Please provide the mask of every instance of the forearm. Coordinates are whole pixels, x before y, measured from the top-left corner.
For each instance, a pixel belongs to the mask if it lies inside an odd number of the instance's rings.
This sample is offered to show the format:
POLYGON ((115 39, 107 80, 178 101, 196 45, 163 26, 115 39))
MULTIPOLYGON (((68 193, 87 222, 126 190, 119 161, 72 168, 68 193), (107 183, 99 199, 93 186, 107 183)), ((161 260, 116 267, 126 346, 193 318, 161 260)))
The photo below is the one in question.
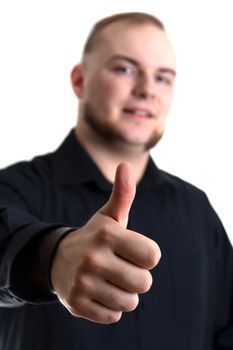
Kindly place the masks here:
POLYGON ((8 251, 8 257, 4 257, 9 261, 3 261, 7 267, 7 271, 2 275, 3 283, 0 290, 0 302, 2 306, 10 307, 11 306, 19 306, 25 302, 34 303, 45 303, 55 301, 56 297, 51 288, 50 279, 50 266, 57 246, 61 239, 73 229, 61 227, 55 228, 49 228, 34 235, 20 250, 12 260, 8 251))

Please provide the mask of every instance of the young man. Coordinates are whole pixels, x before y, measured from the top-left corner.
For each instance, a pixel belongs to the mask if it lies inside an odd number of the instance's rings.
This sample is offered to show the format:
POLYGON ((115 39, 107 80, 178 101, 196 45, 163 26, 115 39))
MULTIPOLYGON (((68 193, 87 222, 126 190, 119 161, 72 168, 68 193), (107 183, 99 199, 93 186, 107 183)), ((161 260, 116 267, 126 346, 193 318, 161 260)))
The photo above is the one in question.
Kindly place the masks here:
POLYGON ((136 13, 116 15, 100 21, 94 28, 85 46, 81 63, 72 69, 71 78, 74 91, 79 100, 78 123, 56 152, 36 158, 32 161, 17 164, 2 171, 0 177, 0 250, 1 254, 0 297, 2 308, 0 312, 0 349, 34 350, 95 349, 189 349, 202 350, 233 349, 233 251, 222 225, 204 193, 187 183, 158 169, 150 157, 149 150, 159 141, 163 134, 166 116, 171 105, 176 71, 175 58, 162 23, 151 15, 136 13))

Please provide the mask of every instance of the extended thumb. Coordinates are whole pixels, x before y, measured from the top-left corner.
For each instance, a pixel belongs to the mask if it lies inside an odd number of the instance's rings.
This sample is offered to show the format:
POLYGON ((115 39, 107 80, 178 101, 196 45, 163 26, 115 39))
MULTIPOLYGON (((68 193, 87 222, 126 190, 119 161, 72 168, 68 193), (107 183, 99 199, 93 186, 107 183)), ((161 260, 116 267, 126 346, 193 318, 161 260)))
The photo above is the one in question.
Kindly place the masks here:
POLYGON ((102 208, 100 211, 101 213, 110 217, 116 221, 123 226, 126 227, 128 223, 128 217, 131 206, 135 196, 136 188, 136 183, 133 174, 133 169, 129 163, 120 163, 117 168, 112 193, 108 201, 102 208))

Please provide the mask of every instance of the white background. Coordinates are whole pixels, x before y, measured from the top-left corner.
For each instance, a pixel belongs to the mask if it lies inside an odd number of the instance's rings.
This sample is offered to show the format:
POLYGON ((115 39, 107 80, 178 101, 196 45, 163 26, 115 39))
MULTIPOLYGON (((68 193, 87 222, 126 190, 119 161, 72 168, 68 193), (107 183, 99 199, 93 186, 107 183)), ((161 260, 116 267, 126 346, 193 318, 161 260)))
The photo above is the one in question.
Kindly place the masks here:
POLYGON ((232 157, 233 142, 232 138, 233 98, 233 28, 231 0, 176 0, 119 0, 115 1, 103 0, 94 1, 54 0, 0 0, 0 167, 4 167, 11 163, 54 150, 61 142, 76 121, 77 102, 70 87, 69 76, 71 68, 79 59, 84 41, 91 27, 96 20, 116 12, 135 11, 149 12, 157 16, 165 23, 176 53, 178 64, 178 76, 174 103, 168 119, 166 132, 162 141, 152 152, 154 159, 159 167, 181 177, 205 190, 223 222, 233 243, 232 203, 233 191, 232 182, 233 178, 232 157))

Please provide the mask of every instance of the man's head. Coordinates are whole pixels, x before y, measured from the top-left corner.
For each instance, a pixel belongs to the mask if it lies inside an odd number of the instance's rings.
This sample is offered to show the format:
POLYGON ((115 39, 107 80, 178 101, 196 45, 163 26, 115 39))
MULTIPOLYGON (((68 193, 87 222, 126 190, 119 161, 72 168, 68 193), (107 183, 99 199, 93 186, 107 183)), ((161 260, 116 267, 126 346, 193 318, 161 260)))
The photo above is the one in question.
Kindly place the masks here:
POLYGON ((163 24, 160 20, 153 16, 149 14, 137 12, 133 12, 129 13, 121 13, 117 14, 104 18, 95 24, 92 29, 85 43, 83 53, 84 55, 89 53, 97 46, 101 39, 101 33, 105 28, 111 24, 116 22, 120 22, 124 21, 128 23, 133 25, 134 24, 138 25, 141 24, 151 24, 155 26, 164 31, 165 31, 165 28, 163 24))
POLYGON ((165 33, 163 24, 153 16, 139 13, 128 13, 112 16, 104 19, 95 25, 86 43, 81 64, 76 66, 72 72, 72 81, 74 90, 80 101, 78 131, 97 135, 107 142, 116 145, 122 143, 131 147, 147 150, 156 144, 163 134, 165 118, 172 102, 174 80, 175 76, 175 61, 172 49, 165 33))

